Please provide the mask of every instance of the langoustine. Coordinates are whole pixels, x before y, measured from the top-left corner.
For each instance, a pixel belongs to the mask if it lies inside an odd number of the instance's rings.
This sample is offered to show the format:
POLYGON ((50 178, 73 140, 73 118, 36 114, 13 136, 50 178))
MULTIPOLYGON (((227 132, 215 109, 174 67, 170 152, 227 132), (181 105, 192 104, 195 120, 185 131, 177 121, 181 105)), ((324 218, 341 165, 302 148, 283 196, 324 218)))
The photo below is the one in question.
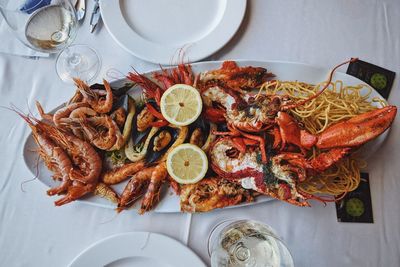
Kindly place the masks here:
POLYGON ((39 154, 49 169, 54 172, 54 177, 63 179, 61 184, 54 188, 49 189, 47 193, 51 195, 66 193, 63 197, 55 201, 55 205, 60 206, 80 198, 88 193, 92 192, 95 188, 97 184, 101 169, 101 160, 97 153, 88 143, 58 129, 54 126, 45 123, 16 111, 29 125, 32 130, 33 137, 39 148, 39 154))

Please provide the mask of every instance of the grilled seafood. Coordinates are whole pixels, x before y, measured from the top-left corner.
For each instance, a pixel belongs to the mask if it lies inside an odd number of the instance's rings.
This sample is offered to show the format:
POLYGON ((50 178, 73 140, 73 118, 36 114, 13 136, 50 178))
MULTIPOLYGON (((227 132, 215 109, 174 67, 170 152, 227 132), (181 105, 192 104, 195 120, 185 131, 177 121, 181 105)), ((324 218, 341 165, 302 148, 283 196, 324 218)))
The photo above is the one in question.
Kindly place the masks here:
POLYGON ((127 78, 143 89, 144 103, 137 108, 135 102, 127 95, 127 90, 132 87, 132 83, 114 91, 105 80, 103 85, 89 85, 75 78, 77 91, 65 107, 52 114, 46 114, 38 102, 37 107, 42 118, 52 122, 55 126, 34 120, 30 124, 41 154, 47 167, 54 172, 54 177, 62 180, 60 186, 49 190, 48 194, 67 194, 55 204, 62 205, 91 192, 118 203, 117 212, 128 208, 143 196, 139 214, 149 211, 159 202, 161 189, 164 183, 168 183, 181 198, 181 211, 201 212, 249 201, 253 201, 256 195, 263 194, 300 206, 309 206, 308 200, 320 197, 303 192, 299 184, 325 171, 365 143, 375 138, 387 129, 393 121, 397 111, 396 106, 388 106, 337 123, 321 130, 317 134, 308 132, 291 110, 316 98, 327 88, 328 81, 323 89, 303 100, 294 101, 298 97, 262 92, 264 82, 274 83, 274 75, 259 67, 240 67, 231 60, 223 63, 221 68, 194 75, 190 65, 181 64, 173 69, 162 69, 150 78, 135 71, 128 74, 127 78), (204 110, 200 117, 188 127, 177 127, 169 124, 160 112, 160 100, 165 90, 179 82, 197 87, 202 97, 204 110), (184 142, 195 144, 203 149, 209 156, 211 168, 208 173, 208 177, 193 185, 179 185, 168 176, 165 163, 168 153, 175 147, 184 142), (120 198, 111 186, 130 178, 120 198), (108 160, 117 158, 119 154, 118 164, 108 164, 108 160), (258 94, 249 91, 261 88, 258 94), (100 151, 99 155, 89 142, 100 151))
POLYGON ((79 125, 85 136, 85 139, 89 141, 93 145, 98 148, 103 150, 107 150, 115 144, 117 140, 117 131, 119 132, 118 128, 114 121, 107 115, 92 117, 89 118, 83 117, 75 119, 70 119, 67 124, 71 125, 73 129, 74 128, 79 128, 73 125, 79 125))
POLYGON ((69 174, 71 180, 77 181, 86 184, 97 183, 102 167, 102 162, 100 157, 92 146, 87 142, 76 137, 71 134, 62 131, 53 126, 37 121, 37 124, 41 125, 51 139, 66 151, 70 157, 74 166, 69 174))
POLYGON ((94 190, 101 170, 101 162, 100 158, 91 146, 87 143, 67 133, 63 132, 55 127, 17 112, 30 126, 35 140, 39 147, 39 154, 43 159, 47 167, 55 173, 55 178, 62 178, 62 183, 58 187, 50 189, 47 193, 50 195, 65 193, 67 194, 55 202, 56 206, 64 205, 81 197, 94 190))
POLYGON ((165 148, 171 141, 172 140, 172 136, 170 132, 166 130, 162 130, 155 138, 153 142, 153 151, 158 152, 165 148))
POLYGON ((137 117, 137 130, 140 132, 142 132, 151 127, 151 123, 155 120, 155 116, 151 113, 149 111, 147 107, 144 107, 137 117))
POLYGON ((245 189, 239 185, 222 178, 216 177, 202 179, 198 184, 184 185, 182 186, 180 192, 180 201, 181 211, 188 212, 204 212, 219 208, 223 208, 229 206, 236 205, 243 202, 250 202, 254 201, 253 192, 250 190, 245 189))
POLYGON ((216 134, 215 136, 214 132, 217 131, 217 125, 211 122, 205 120, 203 116, 200 116, 196 121, 189 126, 189 139, 187 140, 190 144, 194 144, 202 148, 203 151, 207 152, 212 144, 216 138, 216 134))
POLYGON ((107 199, 116 204, 119 202, 119 197, 117 193, 109 186, 101 182, 99 183, 98 183, 94 190, 93 194, 101 197, 107 199))
MULTIPOLYGON (((307 176, 324 171, 350 153, 354 149, 375 138, 389 128, 395 117, 398 108, 392 106, 387 107, 356 116, 351 119, 333 125, 319 135, 312 138, 307 138, 306 147, 309 148, 313 146, 325 150, 314 158, 308 160, 303 153, 283 152, 271 156, 266 163, 260 160, 261 152, 259 147, 250 147, 244 150, 241 146, 230 137, 221 138, 216 141, 210 151, 211 167, 220 176, 239 183, 246 188, 250 188, 259 192, 299 206, 309 206, 307 200, 315 197, 298 190, 298 183, 305 180, 307 176)), ((290 123, 291 130, 286 138, 292 138, 299 140, 302 136, 301 131, 292 117, 290 123)), ((299 141, 299 146, 304 144, 299 141)))
POLYGON ((32 119, 25 115, 21 113, 17 112, 28 124, 31 128, 33 137, 35 141, 38 146, 38 152, 48 169, 54 173, 53 178, 57 179, 61 179, 61 184, 59 186, 52 188, 47 191, 47 194, 51 196, 52 195, 60 194, 66 191, 70 185, 71 181, 69 175, 72 168, 72 163, 67 154, 64 150, 55 144, 46 133, 40 123, 35 123, 32 119))
POLYGON ((86 83, 79 79, 75 78, 74 77, 74 81, 78 89, 82 95, 85 102, 89 103, 92 109, 99 113, 107 113, 111 111, 113 104, 113 95, 112 90, 109 84, 106 80, 103 80, 104 86, 104 87, 106 91, 105 99, 101 94, 97 93, 90 88, 86 83))
POLYGON ((191 144, 193 144, 199 147, 202 147, 204 145, 205 141, 203 139, 203 134, 201 129, 199 128, 195 128, 191 135, 189 142, 191 144))
POLYGON ((96 185, 91 183, 86 184, 78 181, 73 181, 72 185, 68 186, 67 194, 59 200, 55 201, 55 205, 58 206, 64 205, 69 203, 82 197, 85 195, 94 191, 96 187, 96 185))
POLYGON ((137 161, 139 162, 129 163, 124 165, 118 168, 106 171, 101 175, 101 179, 105 184, 110 185, 116 184, 121 182, 125 180, 130 176, 134 174, 143 169, 145 165, 144 161, 137 161))
POLYGON ((255 96, 251 94, 241 94, 223 86, 211 86, 202 91, 203 102, 210 108, 205 113, 208 119, 220 121, 221 114, 224 114, 229 131, 224 133, 218 133, 222 135, 241 136, 244 138, 257 141, 259 144, 263 163, 267 163, 267 157, 265 149, 265 137, 261 134, 267 129, 269 134, 274 136, 274 148, 280 147, 281 151, 285 149, 286 144, 293 145, 297 147, 304 154, 306 150, 313 146, 313 140, 317 138, 305 131, 300 130, 297 123, 287 112, 287 111, 310 101, 322 94, 328 87, 332 79, 334 71, 341 66, 358 59, 352 59, 336 66, 330 73, 328 81, 322 89, 317 93, 303 100, 293 103, 289 97, 284 95, 277 95, 259 94, 255 96), (213 108, 213 103, 218 103, 219 108, 213 108))
POLYGON ((164 161, 154 167, 147 168, 135 174, 128 183, 123 192, 120 199, 117 210, 119 212, 127 208, 133 204, 137 199, 144 195, 139 213, 142 214, 147 211, 151 210, 154 206, 159 200, 161 187, 167 176, 167 172, 166 167, 164 161))
MULTIPOLYGON (((85 106, 81 107, 79 107, 74 110, 70 113, 69 118, 73 119, 77 119, 87 117, 92 117, 97 116, 97 112, 92 109, 92 108, 85 106)), ((76 122, 74 126, 74 120, 73 120, 67 119, 63 119, 63 122, 60 124, 63 125, 68 126, 72 131, 74 135, 81 139, 85 139, 86 138, 84 132, 80 127, 80 125, 79 120, 75 120, 77 123, 76 122)))
POLYGON ((122 128, 124 125, 126 119, 126 115, 125 110, 123 107, 120 107, 117 109, 110 115, 111 117, 115 122, 118 126, 120 128, 122 128))
POLYGON ((236 91, 241 92, 244 90, 252 90, 258 87, 263 83, 274 76, 272 73, 268 73, 265 68, 247 66, 249 67, 240 67, 233 61, 224 61, 221 68, 217 70, 207 71, 200 74, 199 87, 202 90, 212 87, 217 86, 222 86, 230 89, 236 91))

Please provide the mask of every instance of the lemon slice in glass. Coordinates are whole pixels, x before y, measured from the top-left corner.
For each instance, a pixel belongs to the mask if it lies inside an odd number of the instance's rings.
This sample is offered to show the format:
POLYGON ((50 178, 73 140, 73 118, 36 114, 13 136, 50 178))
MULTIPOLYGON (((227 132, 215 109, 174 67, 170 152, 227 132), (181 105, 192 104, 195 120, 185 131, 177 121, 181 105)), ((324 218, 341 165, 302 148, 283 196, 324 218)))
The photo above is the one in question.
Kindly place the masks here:
POLYGON ((202 109, 202 100, 200 94, 197 89, 191 86, 184 84, 176 84, 167 89, 162 96, 160 106, 162 114, 167 121, 172 124, 179 126, 185 126, 190 124, 196 120, 200 116, 202 109))
POLYGON ((204 151, 200 148, 194 145, 190 144, 181 144, 175 148, 168 154, 167 159, 167 170, 170 176, 176 181, 181 184, 191 184, 196 183, 201 180, 205 176, 208 169, 208 162, 207 157, 204 151))

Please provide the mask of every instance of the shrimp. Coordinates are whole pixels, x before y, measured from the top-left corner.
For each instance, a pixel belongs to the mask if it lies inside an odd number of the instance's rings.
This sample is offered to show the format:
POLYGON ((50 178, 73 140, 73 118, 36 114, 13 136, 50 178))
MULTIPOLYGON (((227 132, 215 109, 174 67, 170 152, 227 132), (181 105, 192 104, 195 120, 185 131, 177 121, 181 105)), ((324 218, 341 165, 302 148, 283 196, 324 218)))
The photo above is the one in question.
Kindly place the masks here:
POLYGON ((107 93, 106 94, 105 98, 101 97, 100 94, 97 93, 90 88, 86 83, 79 79, 75 78, 74 77, 74 81, 79 90, 83 96, 84 99, 96 112, 101 113, 107 113, 111 111, 113 104, 113 95, 112 90, 109 84, 106 80, 103 80, 104 86, 107 93))
POLYGON ((67 119, 74 110, 81 107, 86 107, 89 105, 86 103, 81 102, 77 103, 74 103, 66 106, 56 111, 56 112, 53 116, 53 121, 56 126, 60 128, 64 127, 63 126, 63 121, 64 123, 66 118, 67 119))
POLYGON ((118 168, 105 172, 101 175, 101 179, 105 184, 110 185, 116 184, 121 182, 128 178, 128 176, 130 176, 138 172, 143 169, 145 165, 144 161, 137 161, 139 162, 129 163, 124 165, 118 168))
POLYGON ((120 212, 125 209, 132 205, 137 199, 144 195, 139 212, 141 214, 152 209, 159 200, 160 196, 161 187, 167 176, 167 172, 165 163, 163 162, 158 165, 143 170, 135 174, 130 180, 124 189, 119 202, 118 206, 117 211, 120 212))
POLYGON ((120 133, 118 128, 112 119, 108 115, 88 118, 84 117, 77 119, 80 125, 82 130, 90 142, 99 149, 106 150, 112 147, 116 143, 117 139, 117 131, 120 133))
POLYGON ((54 142, 63 148, 68 154, 72 160, 74 165, 69 173, 70 179, 74 181, 78 181, 85 184, 96 184, 100 175, 102 168, 102 161, 100 157, 97 153, 95 149, 87 142, 78 138, 73 135, 60 130, 53 126, 47 124, 40 121, 36 120, 37 124, 41 125, 53 142, 54 142))
MULTIPOLYGON (((89 107, 81 107, 74 110, 70 113, 69 118, 73 118, 90 117, 97 116, 97 112, 92 109, 89 107)), ((80 128, 76 127, 70 127, 73 129, 71 129, 75 136, 79 137, 80 139, 84 139, 85 137, 83 132, 80 128)))
POLYGON ((101 197, 109 200, 114 203, 118 203, 119 201, 119 197, 117 193, 109 186, 101 182, 99 183, 98 183, 93 193, 101 197))
POLYGON ((118 204, 117 212, 120 212, 130 206, 145 193, 146 189, 150 183, 150 179, 155 168, 156 167, 150 167, 139 172, 133 176, 125 187, 121 195, 120 200, 118 204))
POLYGON ((167 176, 167 172, 166 165, 165 163, 161 163, 155 167, 153 172, 152 173, 150 178, 150 182, 141 204, 141 207, 138 214, 142 214, 150 210, 159 202, 160 196, 161 187, 167 176))
POLYGON ((92 117, 97 116, 97 112, 95 111, 91 108, 87 106, 82 106, 84 107, 80 107, 72 111, 69 116, 71 118, 79 118, 84 116, 87 117, 92 117))
POLYGON ((39 113, 42 119, 48 121, 52 122, 53 120, 53 114, 51 114, 45 113, 43 108, 39 101, 36 101, 36 106, 39 113))
POLYGON ((61 183, 58 187, 50 188, 46 193, 51 196, 57 194, 63 193, 67 190, 71 183, 69 174, 72 169, 72 163, 66 152, 61 148, 54 143, 47 135, 41 124, 35 124, 33 120, 27 116, 17 111, 16 111, 18 115, 22 117, 26 121, 30 127, 32 131, 32 135, 35 141, 39 148, 39 154, 48 168, 50 170, 54 173, 54 177, 61 178, 61 183))
POLYGON ((78 88, 75 93, 71 99, 67 102, 67 105, 69 105, 73 103, 84 102, 83 96, 79 90, 78 88))
POLYGON ((89 193, 94 191, 96 186, 96 184, 86 184, 76 181, 74 181, 72 185, 69 186, 67 190, 67 194, 63 197, 55 202, 55 206, 60 206, 71 202, 80 198, 89 193))

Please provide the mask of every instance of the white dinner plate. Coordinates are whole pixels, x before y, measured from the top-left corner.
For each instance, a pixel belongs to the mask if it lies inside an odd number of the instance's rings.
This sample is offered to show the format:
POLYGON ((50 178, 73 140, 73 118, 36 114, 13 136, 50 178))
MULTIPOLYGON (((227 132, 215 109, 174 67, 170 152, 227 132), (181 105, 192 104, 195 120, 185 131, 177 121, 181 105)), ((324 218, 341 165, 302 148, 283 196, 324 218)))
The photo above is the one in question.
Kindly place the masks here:
MULTIPOLYGON (((238 66, 254 66, 267 68, 268 71, 274 73, 279 80, 296 80, 316 84, 326 80, 329 73, 330 69, 314 67, 306 64, 285 62, 271 61, 264 62, 259 61, 237 60, 238 66)), ((34 152, 37 147, 31 135, 29 135, 25 142, 23 154, 25 162, 33 175, 38 175, 38 179, 46 185, 52 187, 59 183, 54 181, 51 177, 51 173, 42 162, 37 165, 37 154, 34 152)), ((171 188, 165 189, 161 194, 161 198, 160 202, 155 208, 155 212, 180 212, 179 197, 175 195, 171 188)), ((366 159, 376 151, 381 145, 387 135, 388 131, 386 132, 373 141, 363 146, 357 154, 366 159)), ((352 76, 340 72, 336 72, 333 77, 333 81, 338 79, 343 81, 344 85, 355 85, 364 84, 366 92, 371 87, 362 81, 352 76)), ((216 61, 212 62, 201 62, 192 64, 192 69, 195 74, 203 71, 221 68, 222 61, 216 61)), ((93 205, 109 208, 115 208, 116 205, 105 199, 95 196, 91 196, 78 200, 93 205)), ((272 199, 265 196, 258 196, 255 202, 243 204, 234 207, 239 207, 247 205, 252 205, 272 200, 272 199)), ((128 80, 122 79, 111 83, 112 86, 118 88, 125 84, 128 80)), ((112 186, 117 192, 121 193, 127 182, 128 181, 112 186)), ((139 99, 142 91, 135 89, 129 92, 132 97, 139 99)), ((372 89, 369 100, 375 97, 383 99, 378 92, 372 89)), ((137 209, 140 204, 140 200, 132 208, 137 209)), ((62 107, 60 106, 52 110, 54 111, 62 107)), ((151 75, 150 71, 147 75, 151 75)), ((59 199, 59 196, 54 197, 59 199)))
POLYGON ((195 266, 198 267, 207 267, 200 258, 190 249, 174 239, 160 234, 147 232, 131 232, 111 236, 97 242, 86 249, 80 254, 70 263, 69 267, 86 267, 90 266, 119 267, 181 267, 195 266))
POLYGON ((176 64, 181 60, 192 62, 200 60, 214 53, 224 46, 233 36, 240 26, 246 10, 246 0, 121 0, 117 1, 109 0, 100 0, 100 6, 102 18, 107 29, 118 44, 130 53, 139 58, 158 64, 169 65, 176 64))

